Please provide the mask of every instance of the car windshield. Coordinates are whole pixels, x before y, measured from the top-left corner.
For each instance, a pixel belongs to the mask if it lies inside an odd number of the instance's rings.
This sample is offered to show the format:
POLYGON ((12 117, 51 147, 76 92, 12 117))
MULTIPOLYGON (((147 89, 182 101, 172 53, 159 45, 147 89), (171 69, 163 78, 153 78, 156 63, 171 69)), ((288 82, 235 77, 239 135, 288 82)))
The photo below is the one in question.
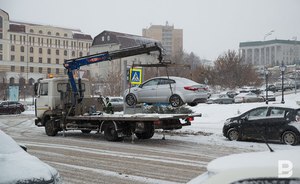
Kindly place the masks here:
POLYGON ((7 135, 1 130, 0 131, 0 154, 8 154, 18 152, 22 150, 22 149, 12 138, 7 135))

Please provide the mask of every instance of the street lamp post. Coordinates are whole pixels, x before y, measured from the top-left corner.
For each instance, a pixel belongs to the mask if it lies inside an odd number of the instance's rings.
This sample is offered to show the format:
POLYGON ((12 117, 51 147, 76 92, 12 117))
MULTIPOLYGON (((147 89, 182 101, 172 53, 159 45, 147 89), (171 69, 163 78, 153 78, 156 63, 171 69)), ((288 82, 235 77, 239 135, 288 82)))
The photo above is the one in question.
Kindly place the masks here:
POLYGON ((284 74, 286 67, 283 63, 282 61, 282 65, 280 66, 282 81, 282 98, 281 103, 284 104, 285 103, 284 98, 284 74))
POLYGON ((268 76, 269 72, 267 68, 265 68, 265 73, 266 87, 266 104, 268 104, 268 76))

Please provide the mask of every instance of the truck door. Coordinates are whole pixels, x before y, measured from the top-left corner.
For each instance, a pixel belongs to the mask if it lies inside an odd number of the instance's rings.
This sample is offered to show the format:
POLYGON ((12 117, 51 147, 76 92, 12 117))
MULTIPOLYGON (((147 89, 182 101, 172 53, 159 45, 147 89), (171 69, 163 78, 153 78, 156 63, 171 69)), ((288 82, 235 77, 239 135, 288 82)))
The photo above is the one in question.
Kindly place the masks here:
POLYGON ((49 94, 48 83, 46 82, 44 83, 39 83, 37 94, 36 101, 36 113, 37 117, 42 117, 43 113, 48 110, 50 106, 49 101, 49 94))

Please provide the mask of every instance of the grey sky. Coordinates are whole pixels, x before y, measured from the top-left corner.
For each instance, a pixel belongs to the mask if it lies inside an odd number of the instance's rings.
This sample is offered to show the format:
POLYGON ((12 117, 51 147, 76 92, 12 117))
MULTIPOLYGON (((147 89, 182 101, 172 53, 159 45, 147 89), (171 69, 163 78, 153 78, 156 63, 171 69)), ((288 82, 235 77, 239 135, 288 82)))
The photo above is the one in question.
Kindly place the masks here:
POLYGON ((203 59, 209 59, 213 60, 229 49, 238 49, 239 42, 263 40, 265 34, 272 30, 276 30, 273 34, 267 37, 267 40, 274 39, 292 39, 296 36, 300 41, 300 25, 299 21, 300 15, 300 0, 182 0, 0 0, 0 8, 8 12, 11 20, 13 20, 81 29, 84 32, 92 35, 93 37, 105 30, 121 32, 138 35, 142 35, 142 29, 148 27, 152 24, 160 25, 165 24, 167 20, 171 26, 174 24, 175 28, 183 29, 184 37, 184 50, 188 52, 194 52, 203 59))

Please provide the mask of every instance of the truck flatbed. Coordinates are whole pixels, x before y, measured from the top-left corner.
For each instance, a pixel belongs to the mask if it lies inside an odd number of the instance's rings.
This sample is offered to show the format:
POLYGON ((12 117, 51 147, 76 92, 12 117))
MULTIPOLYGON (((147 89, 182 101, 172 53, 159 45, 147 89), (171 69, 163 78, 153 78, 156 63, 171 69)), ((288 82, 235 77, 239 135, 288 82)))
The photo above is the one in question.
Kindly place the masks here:
POLYGON ((89 115, 71 116, 67 116, 66 119, 71 121, 74 120, 79 121, 77 120, 90 121, 137 121, 157 121, 161 120, 178 119, 183 119, 197 117, 201 117, 201 114, 103 114, 99 115, 89 115))

